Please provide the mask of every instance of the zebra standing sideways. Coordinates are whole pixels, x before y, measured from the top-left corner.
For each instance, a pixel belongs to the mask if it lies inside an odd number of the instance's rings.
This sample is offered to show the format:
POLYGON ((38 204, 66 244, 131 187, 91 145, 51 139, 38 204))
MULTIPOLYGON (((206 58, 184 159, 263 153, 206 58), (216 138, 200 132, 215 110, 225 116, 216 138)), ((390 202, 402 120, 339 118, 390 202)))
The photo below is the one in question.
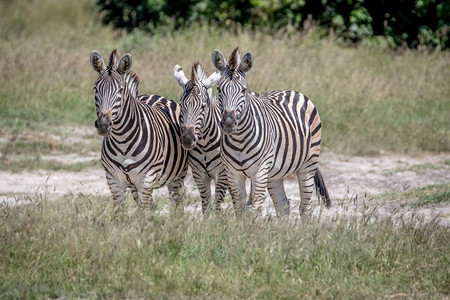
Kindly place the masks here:
POLYGON ((173 200, 178 204, 187 170, 187 152, 182 148, 179 137, 179 128, 178 124, 179 108, 178 104, 172 100, 154 95, 147 96, 137 99, 138 77, 133 73, 129 72, 131 68, 131 56, 126 54, 120 58, 116 50, 112 52, 107 66, 102 57, 95 49, 90 56, 90 63, 94 70, 98 72, 98 77, 94 84, 97 119, 95 123, 98 134, 104 136, 102 148, 101 160, 106 173, 106 178, 113 197, 113 203, 115 207, 124 204, 126 188, 132 189, 134 199, 141 208, 152 206, 152 190, 166 184, 173 200))
POLYGON ((252 192, 253 209, 261 213, 266 187, 271 197, 278 216, 290 215, 290 203, 286 196, 283 183, 283 179, 295 172, 298 179, 301 199, 299 209, 302 217, 311 210, 311 198, 315 184, 318 192, 324 199, 327 207, 331 205, 327 190, 318 167, 321 138, 321 122, 317 111, 312 102, 305 96, 295 91, 285 90, 272 91, 261 95, 249 92, 246 79, 246 75, 253 65, 253 56, 252 52, 246 52, 241 58, 237 47, 232 53, 228 63, 222 53, 218 50, 213 51, 212 60, 215 67, 221 72, 222 76, 218 84, 219 101, 222 117, 221 124, 223 135, 221 146, 221 154, 228 173, 229 188, 237 216, 243 212, 243 203, 246 197, 245 179, 250 178, 252 182, 252 192))
POLYGON ((191 80, 188 80, 182 68, 178 64, 174 68, 174 77, 183 89, 183 93, 180 99, 180 104, 181 110, 180 114, 181 140, 183 147, 189 151, 188 163, 191 167, 194 179, 199 190, 202 200, 202 208, 203 214, 211 205, 211 180, 215 180, 215 200, 214 207, 216 211, 220 211, 222 202, 228 187, 226 171, 220 156, 220 142, 221 136, 219 127, 220 117, 220 112, 218 107, 211 87, 220 79, 220 73, 216 71, 209 78, 200 63, 195 63, 192 69, 191 80))

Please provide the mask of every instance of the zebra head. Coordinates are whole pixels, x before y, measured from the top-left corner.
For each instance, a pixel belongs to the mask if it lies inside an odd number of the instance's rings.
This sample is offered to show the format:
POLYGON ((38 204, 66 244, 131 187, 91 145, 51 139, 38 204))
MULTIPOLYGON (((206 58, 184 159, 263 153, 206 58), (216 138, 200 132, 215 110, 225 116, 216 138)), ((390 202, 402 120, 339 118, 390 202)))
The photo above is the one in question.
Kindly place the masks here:
MULTIPOLYGON (((98 77, 95 82, 94 86, 95 94, 95 104, 97 116, 97 120, 95 122, 95 126, 99 135, 105 136, 109 134, 113 124, 118 115, 119 115, 122 104, 122 98, 124 97, 125 85, 128 84, 123 77, 131 70, 131 56, 128 54, 123 55, 120 59, 117 50, 113 50, 110 56, 108 65, 105 65, 104 61, 100 53, 94 50, 90 56, 90 62, 93 69, 98 72, 98 77)), ((137 84, 134 92, 131 93, 137 93, 137 84)))
POLYGON ((247 101, 248 91, 246 79, 246 73, 252 68, 253 62, 253 54, 249 51, 244 54, 241 58, 237 47, 231 54, 229 63, 228 64, 224 56, 219 50, 215 49, 212 54, 212 61, 215 67, 221 72, 222 76, 217 87, 219 95, 218 96, 222 119, 220 123, 224 134, 231 135, 235 133, 240 118, 247 107, 248 103, 247 101))
POLYGON ((179 120, 181 129, 181 142, 183 147, 187 150, 191 150, 195 147, 204 124, 206 112, 210 106, 210 102, 214 96, 212 89, 213 85, 220 79, 220 72, 215 72, 208 77, 200 63, 196 62, 192 68, 191 79, 189 81, 180 65, 176 65, 174 68, 174 77, 183 89, 182 95, 180 99, 180 107, 181 107, 179 120))

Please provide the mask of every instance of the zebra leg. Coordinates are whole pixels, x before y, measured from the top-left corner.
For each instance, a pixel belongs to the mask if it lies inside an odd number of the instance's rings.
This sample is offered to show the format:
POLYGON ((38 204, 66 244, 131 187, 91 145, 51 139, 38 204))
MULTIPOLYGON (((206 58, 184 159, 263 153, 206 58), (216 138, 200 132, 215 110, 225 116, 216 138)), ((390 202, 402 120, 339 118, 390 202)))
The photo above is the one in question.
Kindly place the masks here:
POLYGON ((137 189, 135 186, 134 190, 136 191, 133 195, 135 201, 142 210, 151 210, 155 209, 155 207, 152 196, 153 188, 143 188, 137 189))
POLYGON ((131 191, 133 196, 133 198, 139 208, 140 204, 140 199, 139 197, 137 188, 133 185, 134 186, 130 186, 131 191))
POLYGON ((253 182, 251 181, 250 191, 250 195, 246 203, 247 208, 248 207, 252 207, 253 204, 254 194, 253 182))
POLYGON ((290 204, 289 200, 286 196, 283 181, 281 178, 280 180, 276 180, 268 182, 268 186, 267 184, 269 194, 271 197, 274 204, 277 216, 280 217, 289 216, 290 210, 290 204))
POLYGON ((184 197, 185 192, 184 183, 184 177, 182 178, 178 178, 174 180, 167 185, 169 192, 170 197, 172 201, 175 205, 177 207, 181 204, 184 197))
POLYGON ((126 197, 125 198, 126 187, 127 189, 127 184, 122 182, 117 178, 110 173, 106 171, 106 179, 112 195, 113 201, 113 206, 114 210, 116 210, 124 206, 126 197))
POLYGON ((260 173, 256 174, 254 178, 252 180, 252 191, 253 195, 254 195, 252 200, 253 204, 252 209, 254 211, 260 215, 262 214, 262 209, 264 200, 266 199, 266 195, 267 181, 268 177, 266 172, 262 173, 260 173))
POLYGON ((314 188, 314 178, 317 166, 316 167, 317 163, 314 163, 304 168, 303 167, 297 172, 297 176, 299 185, 301 199, 300 200, 300 206, 299 208, 300 216, 308 216, 312 208, 311 201, 312 196, 314 188))
POLYGON ((211 178, 205 175, 195 174, 193 174, 194 179, 196 183, 196 185, 199 191, 202 203, 202 212, 204 215, 206 211, 211 208, 211 178))
POLYGON ((223 202, 223 200, 228 189, 228 180, 227 175, 225 170, 223 170, 223 171, 219 173, 215 181, 215 207, 214 207, 216 212, 220 212, 222 209, 221 205, 223 202))
POLYGON ((228 173, 229 192, 230 192, 236 216, 240 218, 243 214, 244 210, 244 205, 243 205, 246 198, 245 176, 233 176, 232 174, 228 173))

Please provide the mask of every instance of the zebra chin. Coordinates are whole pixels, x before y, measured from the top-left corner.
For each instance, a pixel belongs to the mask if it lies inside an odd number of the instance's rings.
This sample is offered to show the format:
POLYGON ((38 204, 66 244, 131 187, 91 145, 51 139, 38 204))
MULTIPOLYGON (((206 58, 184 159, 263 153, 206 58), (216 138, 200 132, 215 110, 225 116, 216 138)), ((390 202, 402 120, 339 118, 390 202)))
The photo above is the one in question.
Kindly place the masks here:
POLYGON ((97 119, 94 124, 98 134, 101 136, 106 136, 110 134, 111 130, 111 126, 107 126, 99 125, 97 119))
POLYGON ((231 111, 233 112, 224 112, 220 124, 222 131, 225 135, 232 135, 236 132, 237 124, 236 114, 235 111, 231 111))
POLYGON ((195 148, 196 144, 196 142, 191 142, 193 143, 182 143, 183 148, 186 150, 193 150, 195 148))
POLYGON ((236 132, 235 128, 228 128, 222 127, 222 132, 226 135, 231 135, 235 134, 235 130, 236 132))
POLYGON ((194 132, 195 131, 193 126, 189 126, 189 127, 182 126, 182 133, 180 139, 182 146, 187 150, 191 150, 195 147, 197 142, 197 138, 194 132))
POLYGON ((111 132, 111 128, 109 127, 105 129, 103 129, 97 128, 97 133, 101 136, 108 136, 110 133, 111 132))
POLYGON ((235 134, 236 130, 236 126, 235 124, 231 124, 224 122, 220 122, 220 127, 222 131, 223 134, 227 135, 231 135, 235 134))
POLYGON ((112 127, 112 123, 109 115, 108 114, 100 113, 97 119, 94 123, 96 130, 97 128, 97 133, 102 136, 106 136, 109 135, 112 127))
POLYGON ((191 150, 195 148, 197 140, 197 139, 190 137, 191 136, 182 135, 180 140, 181 140, 182 147, 187 150, 191 150))

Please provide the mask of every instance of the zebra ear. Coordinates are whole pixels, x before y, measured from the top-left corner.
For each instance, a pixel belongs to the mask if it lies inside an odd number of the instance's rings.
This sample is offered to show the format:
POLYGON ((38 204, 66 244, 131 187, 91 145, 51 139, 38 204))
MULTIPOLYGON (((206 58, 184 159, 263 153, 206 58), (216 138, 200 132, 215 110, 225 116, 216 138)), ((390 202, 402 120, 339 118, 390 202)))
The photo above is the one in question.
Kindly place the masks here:
POLYGON ((123 55, 118 64, 118 66, 117 71, 122 74, 124 74, 128 73, 131 69, 132 63, 132 59, 130 54, 126 53, 127 54, 123 55))
POLYGON ((205 86, 205 87, 209 89, 210 88, 216 84, 220 79, 222 75, 221 74, 219 71, 215 71, 215 72, 211 74, 208 78, 203 81, 203 83, 205 86))
POLYGON ((227 65, 227 62, 224 56, 219 50, 215 49, 212 54, 212 60, 213 64, 216 68, 217 69, 222 72, 226 69, 227 65))
POLYGON ((182 88, 184 89, 185 86, 188 81, 189 81, 184 72, 181 66, 177 65, 175 65, 174 70, 174 75, 175 79, 182 88))
POLYGON ((239 70, 245 73, 246 73, 252 68, 253 64, 253 55, 251 51, 248 51, 243 55, 239 66, 239 70))
POLYGON ((99 52, 98 52, 95 50, 94 49, 90 56, 90 63, 93 69, 99 73, 105 68, 105 64, 103 59, 99 52))

